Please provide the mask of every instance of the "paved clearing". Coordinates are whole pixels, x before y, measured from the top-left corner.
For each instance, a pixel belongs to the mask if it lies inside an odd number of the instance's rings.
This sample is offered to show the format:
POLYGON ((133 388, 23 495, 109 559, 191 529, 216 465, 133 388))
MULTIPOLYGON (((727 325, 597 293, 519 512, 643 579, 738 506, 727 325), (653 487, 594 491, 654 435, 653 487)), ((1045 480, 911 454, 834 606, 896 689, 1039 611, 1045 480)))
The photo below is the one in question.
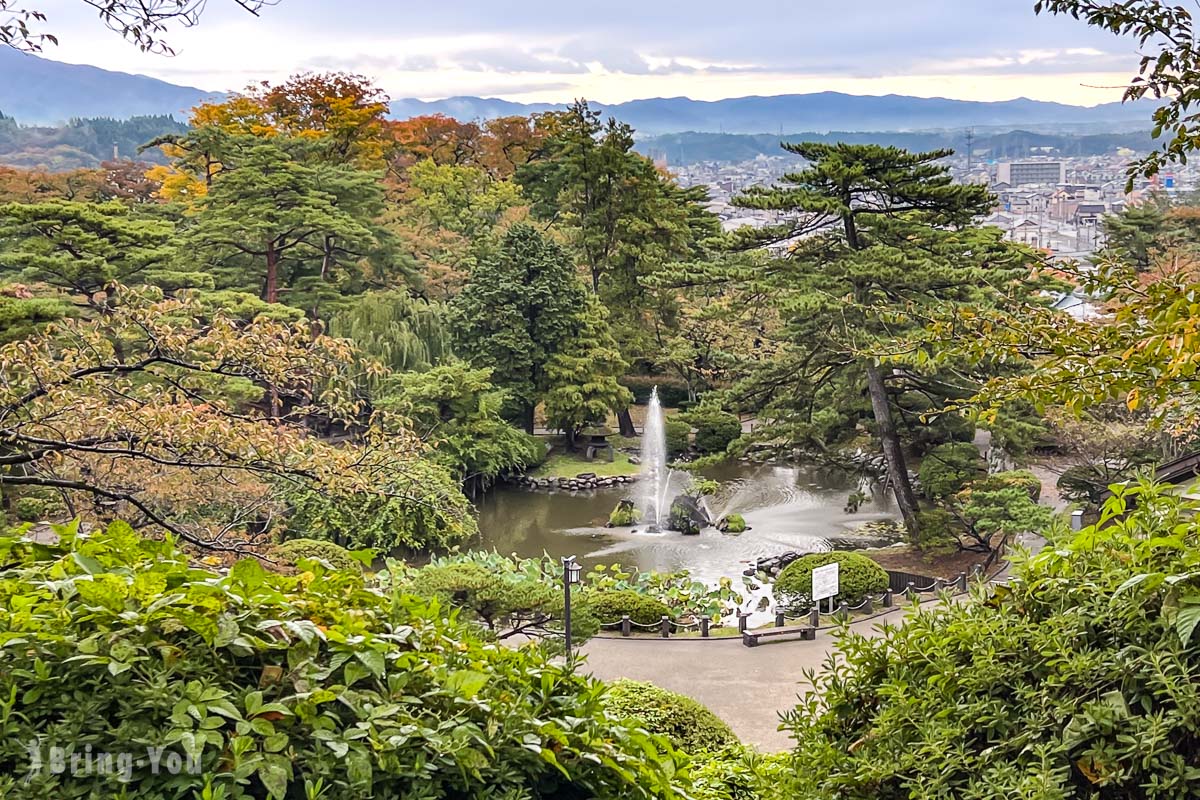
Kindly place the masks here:
MULTIPOLYGON (((821 631, 815 641, 786 640, 747 649, 739 638, 711 639, 596 638, 582 648, 588 660, 581 668, 604 680, 628 678, 647 682, 692 697, 711 709, 732 727, 742 741, 765 751, 779 751, 791 746, 787 733, 778 730, 779 713, 795 706, 798 694, 805 691, 803 669, 821 667, 836 643, 831 632, 821 631)), ((900 620, 902 611, 882 618, 861 622, 851 626, 859 634, 876 635, 879 624, 900 620)))

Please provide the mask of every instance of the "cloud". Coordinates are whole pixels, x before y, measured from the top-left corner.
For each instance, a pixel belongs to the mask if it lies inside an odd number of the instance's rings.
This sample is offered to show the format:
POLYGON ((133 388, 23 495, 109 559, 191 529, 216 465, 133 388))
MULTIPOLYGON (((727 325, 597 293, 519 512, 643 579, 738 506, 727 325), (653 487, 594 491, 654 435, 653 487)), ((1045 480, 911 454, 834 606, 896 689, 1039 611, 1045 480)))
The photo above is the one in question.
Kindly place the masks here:
POLYGON ((256 79, 273 79, 308 68, 357 71, 379 81, 394 97, 505 92, 515 96, 529 87, 563 86, 562 100, 579 93, 612 101, 658 94, 710 96, 719 89, 749 95, 788 86, 843 85, 878 80, 890 90, 909 79, 915 87, 942 78, 970 97, 976 77, 993 87, 1032 85, 1047 96, 1059 91, 1082 98, 1079 76, 1128 76, 1137 70, 1135 44, 1068 18, 1035 16, 1031 0, 766 0, 748 5, 712 0, 606 0, 604 4, 548 0, 459 0, 436 3, 399 3, 389 0, 332 3, 327 0, 289 0, 265 9, 260 19, 239 11, 235 3, 211 3, 197 27, 170 33, 181 55, 171 60, 144 54, 97 28, 95 19, 78 0, 40 0, 64 42, 50 57, 160 76, 189 75, 192 82, 212 88, 239 86, 256 79))

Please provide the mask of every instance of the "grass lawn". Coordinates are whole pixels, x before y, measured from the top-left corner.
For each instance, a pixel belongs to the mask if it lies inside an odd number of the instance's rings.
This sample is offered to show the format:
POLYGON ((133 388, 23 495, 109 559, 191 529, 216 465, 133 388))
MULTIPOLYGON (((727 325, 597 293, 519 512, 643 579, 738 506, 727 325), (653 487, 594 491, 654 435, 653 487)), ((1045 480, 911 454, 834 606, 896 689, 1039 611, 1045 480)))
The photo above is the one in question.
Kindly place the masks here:
POLYGON ((578 453, 568 453, 557 450, 541 466, 529 473, 533 477, 541 478, 552 477, 574 477, 579 474, 590 472, 602 477, 634 475, 639 472, 640 466, 629 463, 629 455, 615 451, 613 463, 603 458, 591 462, 587 461, 578 453))

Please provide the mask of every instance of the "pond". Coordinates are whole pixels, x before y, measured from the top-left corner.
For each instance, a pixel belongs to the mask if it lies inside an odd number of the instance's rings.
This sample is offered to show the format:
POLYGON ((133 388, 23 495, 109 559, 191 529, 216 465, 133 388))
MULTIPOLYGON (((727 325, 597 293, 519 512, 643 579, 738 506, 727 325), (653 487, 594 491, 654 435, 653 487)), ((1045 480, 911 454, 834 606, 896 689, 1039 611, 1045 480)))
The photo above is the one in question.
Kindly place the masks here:
POLYGON ((843 472, 797 466, 732 463, 703 471, 705 477, 721 482, 721 491, 706 500, 714 520, 729 513, 742 513, 750 529, 739 535, 726 535, 711 527, 694 537, 674 532, 650 533, 642 526, 609 529, 603 526, 620 499, 637 497, 637 484, 585 492, 534 492, 500 486, 478 502, 480 536, 474 547, 525 557, 577 555, 585 566, 617 563, 647 571, 668 571, 687 569, 698 579, 712 583, 723 577, 737 578, 758 559, 790 551, 805 552, 877 546, 880 539, 855 532, 866 522, 895 518, 895 507, 877 486, 868 491, 869 499, 854 513, 845 512, 847 496, 859 486, 856 478, 843 472))

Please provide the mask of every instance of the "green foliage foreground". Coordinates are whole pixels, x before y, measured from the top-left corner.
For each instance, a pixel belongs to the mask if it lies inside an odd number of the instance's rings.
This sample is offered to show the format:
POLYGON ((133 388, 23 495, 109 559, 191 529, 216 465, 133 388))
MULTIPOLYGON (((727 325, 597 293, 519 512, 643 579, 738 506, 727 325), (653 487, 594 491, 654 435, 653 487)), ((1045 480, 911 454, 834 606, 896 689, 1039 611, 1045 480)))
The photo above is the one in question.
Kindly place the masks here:
POLYGON ((1030 559, 1009 587, 997 587, 989 597, 977 590, 971 602, 946 602, 931 611, 910 614, 903 625, 874 640, 851 634, 842 639, 843 662, 831 665, 815 681, 815 690, 786 721, 798 742, 792 783, 783 794, 815 800, 898 800, 902 798, 1173 798, 1200 797, 1197 743, 1200 739, 1200 648, 1193 634, 1200 619, 1200 527, 1193 507, 1144 485, 1109 503, 1099 528, 1090 528, 1030 559), (1138 508, 1120 517, 1135 500, 1138 508))
POLYGON ((0 537, 0 796, 7 798, 325 798, 643 798, 672 796, 683 763, 665 740, 617 724, 604 712, 601 684, 552 663, 540 651, 501 647, 419 597, 374 589, 358 572, 327 572, 315 561, 301 562, 305 571, 294 577, 266 573, 255 560, 240 561, 227 574, 194 567, 170 542, 143 540, 122 522, 89 536, 62 527, 57 545, 40 544, 12 534, 0 537), (119 774, 57 774, 50 759, 52 746, 96 754, 127 752, 144 759, 149 748, 160 748, 184 761, 177 773, 133 765, 126 784, 119 774), (42 767, 31 772, 30 742, 41 751, 42 767))

